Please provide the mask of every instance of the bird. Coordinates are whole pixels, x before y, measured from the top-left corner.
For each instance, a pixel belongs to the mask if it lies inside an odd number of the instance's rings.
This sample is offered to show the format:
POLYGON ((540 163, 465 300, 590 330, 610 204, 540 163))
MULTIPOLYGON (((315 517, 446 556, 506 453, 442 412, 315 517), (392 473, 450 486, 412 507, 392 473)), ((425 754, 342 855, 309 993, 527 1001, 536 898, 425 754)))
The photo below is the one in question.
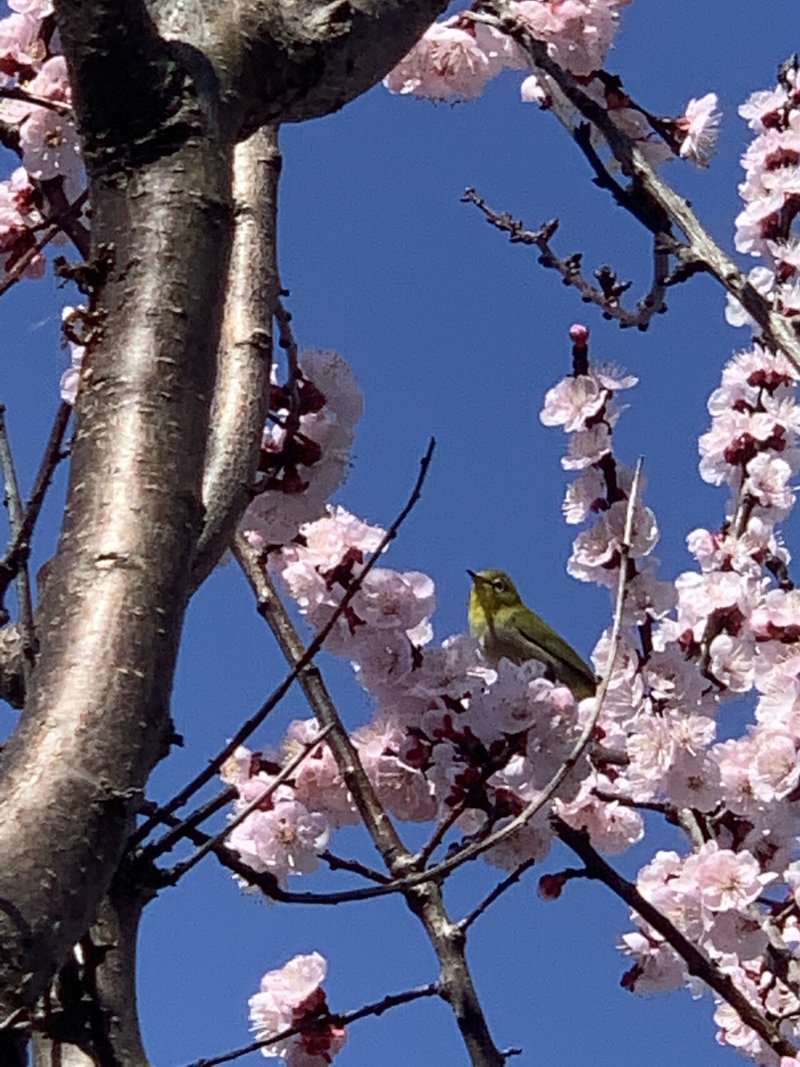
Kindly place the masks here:
POLYGON ((504 657, 517 665, 532 660, 545 664, 551 676, 568 687, 578 700, 596 694, 597 680, 592 670, 571 646, 538 615, 524 604, 512 580, 503 570, 489 569, 478 572, 466 570, 472 581, 468 610, 469 631, 481 643, 487 660, 494 665, 504 657))

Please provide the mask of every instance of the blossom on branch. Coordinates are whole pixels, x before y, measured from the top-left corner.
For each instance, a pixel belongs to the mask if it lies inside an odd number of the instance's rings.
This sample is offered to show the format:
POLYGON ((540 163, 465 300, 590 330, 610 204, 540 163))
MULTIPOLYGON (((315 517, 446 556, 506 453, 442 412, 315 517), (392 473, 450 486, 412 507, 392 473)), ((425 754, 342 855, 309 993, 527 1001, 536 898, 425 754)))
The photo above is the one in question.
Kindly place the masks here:
POLYGON ((327 961, 317 952, 296 956, 281 968, 266 973, 261 981, 260 990, 249 999, 251 1025, 259 1041, 270 1041, 262 1050, 265 1056, 278 1056, 285 1060, 288 1067, 326 1067, 345 1044, 346 1034, 344 1028, 324 1019, 327 1012, 326 996, 321 986, 327 972, 327 961), (290 1029, 298 1029, 299 1033, 274 1041, 270 1038, 290 1029))

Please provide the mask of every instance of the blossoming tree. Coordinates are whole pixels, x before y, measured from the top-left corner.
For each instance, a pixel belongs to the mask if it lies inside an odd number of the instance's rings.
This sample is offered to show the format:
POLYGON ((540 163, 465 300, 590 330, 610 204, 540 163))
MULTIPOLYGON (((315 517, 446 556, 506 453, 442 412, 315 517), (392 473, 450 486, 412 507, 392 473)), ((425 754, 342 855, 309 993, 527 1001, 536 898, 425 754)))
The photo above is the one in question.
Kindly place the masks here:
POLYGON ((329 963, 316 950, 274 963, 249 1001, 255 1044, 201 1062, 222 1063, 257 1050, 308 1067, 331 1063, 356 1019, 435 997, 453 1011, 465 1063, 500 1065, 515 1051, 500 1048, 465 954, 474 926, 533 867, 541 895, 555 901, 579 878, 603 883, 630 908, 624 985, 637 994, 688 987, 711 998, 718 1039, 764 1067, 800 1065, 798 801, 800 797, 800 623, 783 523, 794 504, 799 338, 800 64, 789 59, 770 89, 753 92, 741 110, 751 129, 735 246, 759 264, 742 272, 661 175, 668 159, 708 164, 719 120, 714 93, 691 99, 678 116, 656 116, 606 65, 623 0, 526 0, 480 4, 430 26, 444 5, 380 1, 298 5, 252 0, 229 6, 129 0, 12 0, 1 34, 0 132, 17 162, 0 188, 3 289, 53 270, 80 294, 62 315, 72 363, 32 495, 23 501, 4 424, 0 438, 11 534, 0 568, 3 593, 15 583, 17 607, 0 634, 2 695, 21 713, 0 761, 0 1061, 70 1063, 147 1064, 136 1012, 136 929, 146 903, 203 861, 223 865, 245 889, 290 906, 400 898, 437 956, 434 980, 344 1012, 329 1005, 323 986, 329 963), (554 223, 533 231, 471 190, 463 198, 515 242, 536 247, 542 262, 606 319, 645 331, 675 288, 708 274, 728 293, 728 321, 749 333, 709 400, 710 426, 700 439, 702 479, 729 492, 716 526, 688 534, 695 566, 671 582, 656 571, 657 526, 640 469, 617 455, 615 433, 634 376, 595 358, 587 324, 570 327, 570 372, 545 393, 540 421, 566 432, 564 520, 580 527, 567 568, 571 576, 609 591, 608 624, 592 652, 598 691, 580 701, 539 662, 490 664, 468 635, 433 641, 434 584, 426 573, 383 567, 381 558, 420 496, 434 450, 427 449, 411 496, 394 521, 381 528, 327 502, 344 477, 363 400, 348 364, 336 352, 299 350, 275 255, 279 125, 328 114, 383 78, 389 92, 449 102, 478 97, 497 73, 520 70, 522 100, 549 113, 573 135, 595 178, 652 241, 653 279, 636 307, 610 267, 588 280, 577 256, 559 256, 554 223), (149 800, 147 778, 175 742, 168 704, 185 610, 225 552, 237 561, 286 662, 285 677, 199 772, 163 804, 149 800), (32 594, 27 555, 50 481, 68 448, 69 485, 60 542, 32 594), (348 729, 315 660, 321 648, 351 663, 371 706, 370 721, 348 729), (457 916, 445 896, 448 879, 472 860, 498 869, 497 883, 457 916), (296 681, 309 707, 271 747, 257 748, 252 737, 296 681), (652 849, 633 880, 609 861, 647 843, 651 819, 672 826, 678 846, 652 849), (346 826, 361 827, 379 860, 344 859, 335 844, 346 826), (340 889, 297 888, 323 862, 347 878, 340 889), (574 853, 580 867, 543 866, 556 840, 574 853), (741 725, 720 727, 733 706, 741 725))

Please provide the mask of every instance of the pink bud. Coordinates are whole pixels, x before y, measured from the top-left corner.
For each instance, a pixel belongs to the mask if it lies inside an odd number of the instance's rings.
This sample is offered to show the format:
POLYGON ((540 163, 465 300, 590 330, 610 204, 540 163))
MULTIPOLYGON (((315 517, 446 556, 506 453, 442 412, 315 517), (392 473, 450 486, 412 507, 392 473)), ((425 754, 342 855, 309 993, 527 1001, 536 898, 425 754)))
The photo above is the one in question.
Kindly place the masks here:
POLYGON ((589 329, 585 324, 575 323, 569 328, 569 336, 574 345, 586 346, 588 343, 589 333, 589 329))
POLYGON ((554 900, 559 898, 567 879, 562 872, 557 874, 548 874, 544 875, 539 879, 538 892, 540 897, 545 900, 554 900))

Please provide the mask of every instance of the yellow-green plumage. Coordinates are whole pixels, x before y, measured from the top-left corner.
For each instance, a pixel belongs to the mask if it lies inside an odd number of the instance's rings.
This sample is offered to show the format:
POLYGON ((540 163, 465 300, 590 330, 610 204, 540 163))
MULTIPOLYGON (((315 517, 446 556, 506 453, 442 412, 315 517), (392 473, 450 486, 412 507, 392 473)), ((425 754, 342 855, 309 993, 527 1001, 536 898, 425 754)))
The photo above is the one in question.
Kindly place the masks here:
POLYGON ((569 687, 577 699, 593 695, 596 689, 596 679, 591 669, 574 650, 538 615, 525 606, 508 574, 500 570, 492 569, 476 573, 468 570, 473 583, 469 601, 468 617, 471 634, 479 640, 489 661, 494 664, 504 657, 518 664, 534 659, 548 666, 558 681, 569 687))

